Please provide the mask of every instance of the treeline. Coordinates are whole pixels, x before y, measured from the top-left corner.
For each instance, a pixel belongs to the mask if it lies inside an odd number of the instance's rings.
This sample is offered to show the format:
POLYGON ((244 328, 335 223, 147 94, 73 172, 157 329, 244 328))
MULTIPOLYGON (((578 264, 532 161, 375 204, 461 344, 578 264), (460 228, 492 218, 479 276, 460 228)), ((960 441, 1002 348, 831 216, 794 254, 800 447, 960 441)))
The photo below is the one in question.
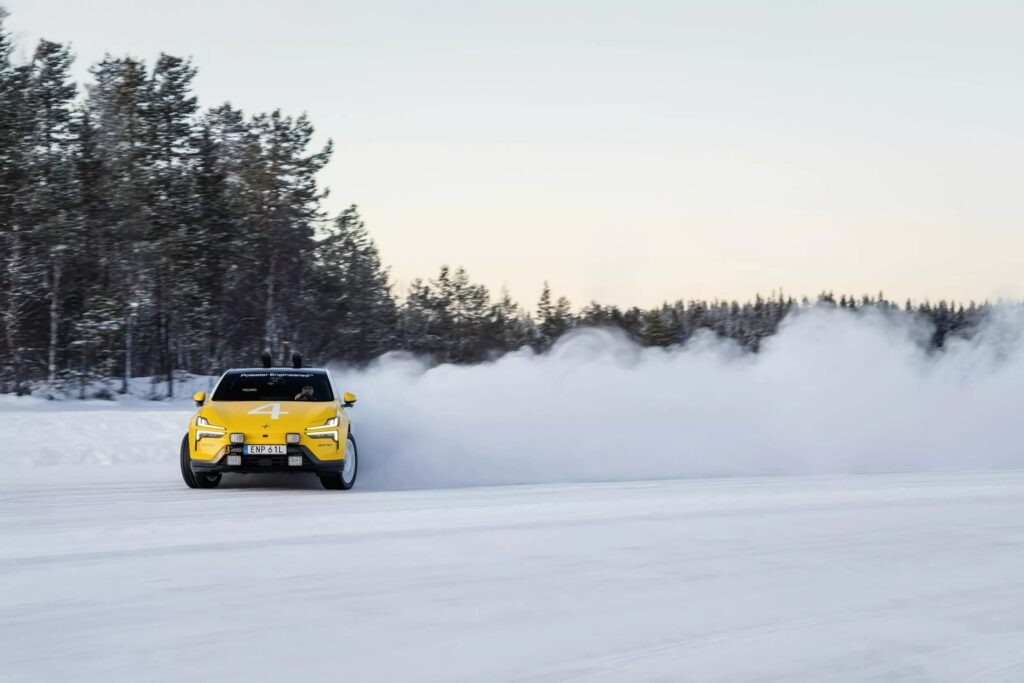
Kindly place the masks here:
POLYGON ((254 357, 254 350, 296 344, 314 357, 365 360, 395 345, 396 306, 376 250, 354 209, 327 221, 315 175, 330 159, 331 144, 312 149, 313 128, 307 118, 275 112, 247 115, 227 104, 203 111, 192 92, 196 68, 186 59, 163 54, 151 65, 130 57, 107 57, 91 68, 91 82, 81 93, 71 77, 72 56, 67 46, 41 40, 28 64, 14 63, 10 34, 0 26, 0 240, 3 263, 0 290, 2 322, 0 386, 21 391, 30 381, 95 376, 172 375, 177 368, 202 372, 254 357))
MULTIPOLYGON (((310 361, 363 363, 391 350, 409 350, 443 362, 474 363, 526 345, 542 351, 573 327, 596 325, 619 327, 641 344, 663 346, 685 342, 699 329, 709 329, 755 350, 794 306, 897 307, 883 298, 820 297, 817 303, 775 296, 746 303, 683 301, 649 310, 591 304, 578 311, 545 288, 534 311, 528 312, 505 294, 495 298, 461 269, 442 268, 436 278, 414 281, 408 291, 396 297, 377 250, 355 208, 327 217, 316 176, 331 157, 331 144, 313 148, 314 129, 305 115, 290 116, 278 111, 248 115, 228 104, 202 110, 193 94, 194 66, 186 59, 162 54, 152 65, 130 57, 107 57, 91 68, 91 82, 81 91, 71 78, 72 54, 67 46, 42 40, 28 63, 17 63, 0 18, 0 391, 24 392, 34 385, 116 378, 124 388, 132 376, 158 376, 170 381, 177 372, 208 373, 254 360, 264 348, 284 359, 289 348, 302 351, 310 361)), ((986 308, 942 303, 912 309, 936 324, 935 344, 976 324, 986 308)))

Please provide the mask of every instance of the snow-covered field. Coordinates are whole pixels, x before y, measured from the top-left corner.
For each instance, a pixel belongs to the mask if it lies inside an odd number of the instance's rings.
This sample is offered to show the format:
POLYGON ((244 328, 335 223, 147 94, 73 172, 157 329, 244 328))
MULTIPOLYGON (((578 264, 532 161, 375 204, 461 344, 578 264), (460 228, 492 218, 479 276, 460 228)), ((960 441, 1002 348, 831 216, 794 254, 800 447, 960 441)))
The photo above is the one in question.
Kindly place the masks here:
POLYGON ((15 681, 347 680, 358 681, 950 681, 1021 681, 1024 673, 1024 474, 880 475, 561 485, 340 493, 278 486, 188 491, 170 463, 150 466, 21 468, 5 473, 0 490, 0 679, 15 681))
POLYGON ((428 368, 408 357, 385 360, 363 373, 337 371, 340 386, 361 396, 354 415, 361 456, 357 491, 322 491, 315 479, 227 477, 219 490, 189 490, 181 482, 176 453, 192 407, 188 400, 149 402, 152 387, 114 402, 0 398, 0 681, 27 681, 653 681, 822 683, 1024 681, 1024 453, 1019 432, 1020 388, 1024 375, 1024 320, 992 328, 939 354, 925 354, 909 332, 878 317, 803 316, 752 357, 708 341, 681 350, 639 349, 606 334, 575 335, 546 355, 512 354, 490 365, 428 368))
POLYGON ((1021 472, 805 476, 397 490, 371 461, 386 455, 363 449, 367 475, 360 491, 321 491, 315 479, 239 477, 210 492, 185 489, 177 470, 176 447, 190 408, 187 403, 52 402, 7 398, 0 410, 0 432, 9 454, 0 485, 0 679, 15 681, 211 680, 566 681, 1018 681, 1024 679, 1024 478, 1021 472))

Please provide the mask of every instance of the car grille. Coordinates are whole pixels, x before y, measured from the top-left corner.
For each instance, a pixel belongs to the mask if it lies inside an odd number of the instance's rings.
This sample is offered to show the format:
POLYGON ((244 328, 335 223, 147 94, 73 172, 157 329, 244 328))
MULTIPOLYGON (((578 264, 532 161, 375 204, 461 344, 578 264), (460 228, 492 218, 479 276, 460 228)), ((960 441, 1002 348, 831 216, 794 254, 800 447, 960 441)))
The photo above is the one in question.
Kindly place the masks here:
POLYGON ((242 465, 266 467, 282 467, 288 465, 288 456, 275 455, 269 456, 243 456, 242 465))

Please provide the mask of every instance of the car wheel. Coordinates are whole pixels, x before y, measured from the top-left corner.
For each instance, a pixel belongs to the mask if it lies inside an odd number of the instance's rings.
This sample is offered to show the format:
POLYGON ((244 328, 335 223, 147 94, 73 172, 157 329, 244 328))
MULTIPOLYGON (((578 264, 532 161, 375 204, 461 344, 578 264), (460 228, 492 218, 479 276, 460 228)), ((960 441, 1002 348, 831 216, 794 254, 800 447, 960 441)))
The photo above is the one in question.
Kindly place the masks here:
POLYGON ((187 433, 183 438, 180 451, 180 459, 181 471, 183 479, 189 488, 199 488, 200 486, 191 468, 188 435, 187 433))
POLYGON ((214 488, 218 486, 221 480, 221 473, 207 473, 197 474, 192 470, 190 462, 191 460, 189 449, 188 435, 186 434, 182 441, 180 456, 180 460, 182 476, 186 484, 191 488, 214 488))
POLYGON ((346 445, 346 452, 344 464, 340 472, 336 474, 326 474, 320 475, 320 480, 322 485, 325 489, 338 490, 348 490, 352 488, 356 479, 358 464, 357 448, 354 438, 350 433, 347 438, 346 445))

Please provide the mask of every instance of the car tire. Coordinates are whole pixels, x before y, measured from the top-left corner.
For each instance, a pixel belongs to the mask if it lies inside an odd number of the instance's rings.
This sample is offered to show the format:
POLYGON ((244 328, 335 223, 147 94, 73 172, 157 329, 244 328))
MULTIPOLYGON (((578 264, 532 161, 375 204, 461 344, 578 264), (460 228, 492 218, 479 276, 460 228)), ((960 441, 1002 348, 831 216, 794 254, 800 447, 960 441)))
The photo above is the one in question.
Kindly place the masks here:
POLYGON ((191 468, 190 461, 189 438, 187 433, 183 438, 180 451, 180 459, 181 471, 183 479, 189 488, 199 488, 200 486, 196 477, 191 468))
POLYGON ((209 473, 195 474, 191 467, 191 458, 189 449, 188 434, 183 437, 180 454, 180 460, 182 476, 189 488, 202 488, 207 489, 217 487, 221 481, 222 473, 209 473))
POLYGON ((331 490, 349 490, 353 487, 356 480, 358 468, 358 459, 356 443, 354 438, 350 432, 347 437, 345 465, 341 471, 335 474, 320 474, 319 478, 323 488, 331 490))

